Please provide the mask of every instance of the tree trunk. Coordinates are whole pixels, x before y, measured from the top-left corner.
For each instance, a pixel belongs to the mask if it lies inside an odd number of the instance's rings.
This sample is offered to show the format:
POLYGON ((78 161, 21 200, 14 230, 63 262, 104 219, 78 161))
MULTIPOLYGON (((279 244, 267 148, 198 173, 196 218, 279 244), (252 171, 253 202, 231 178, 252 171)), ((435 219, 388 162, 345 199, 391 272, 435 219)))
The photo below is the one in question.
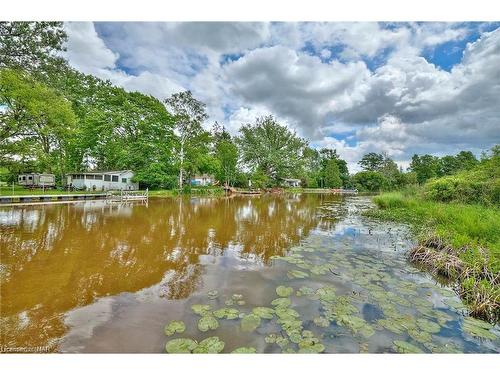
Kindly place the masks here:
POLYGON ((183 169, 184 151, 184 146, 183 142, 181 142, 180 157, 180 162, 179 181, 179 188, 182 189, 183 185, 183 169))

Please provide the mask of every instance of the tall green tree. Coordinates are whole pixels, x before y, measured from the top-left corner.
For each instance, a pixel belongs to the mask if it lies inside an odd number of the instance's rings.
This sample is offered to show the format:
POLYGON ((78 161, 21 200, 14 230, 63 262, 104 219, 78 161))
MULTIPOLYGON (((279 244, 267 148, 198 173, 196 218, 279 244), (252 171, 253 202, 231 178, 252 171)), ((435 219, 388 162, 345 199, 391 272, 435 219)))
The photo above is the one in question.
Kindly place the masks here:
POLYGON ((379 171, 382 167, 384 163, 384 156, 385 155, 372 152, 371 153, 365 154, 362 158, 358 163, 365 171, 379 171))
POLYGON ((257 119, 255 123, 244 125, 240 130, 240 136, 236 139, 240 148, 243 162, 249 167, 254 170, 258 169, 268 176, 275 184, 278 184, 282 178, 291 177, 296 175, 300 171, 303 164, 303 153, 308 143, 286 127, 286 126, 279 124, 273 116, 265 116, 257 119))
POLYGON ((3 109, 0 116, 0 155, 4 158, 20 160, 36 160, 37 167, 44 171, 64 173, 68 143, 74 135, 76 117, 68 100, 67 100, 52 89, 34 79, 29 74, 10 69, 0 69, 0 105, 3 109))
POLYGON ((339 167, 336 160, 334 159, 329 159, 326 164, 324 172, 325 180, 325 186, 329 188, 340 188, 342 185, 342 179, 341 179, 339 167))
POLYGON ((227 132, 223 126, 221 126, 216 122, 213 128, 213 136, 215 144, 215 157, 217 161, 217 166, 216 179, 228 185, 232 185, 236 181, 238 157, 238 150, 236 145, 232 139, 231 135, 227 132))
POLYGON ((164 101, 174 115, 175 126, 178 139, 178 148, 177 152, 179 169, 179 187, 182 188, 183 184, 186 161, 191 170, 195 170, 195 159, 200 157, 200 149, 195 146, 205 145, 204 140, 207 140, 207 132, 203 129, 202 124, 208 117, 206 110, 206 105, 193 97, 191 91, 184 91, 173 95, 164 101))
POLYGON ((419 156, 420 155, 414 154, 412 158, 410 165, 410 170, 416 173, 418 183, 421 184, 425 182, 429 179, 437 176, 438 172, 439 164, 439 158, 428 154, 419 156))

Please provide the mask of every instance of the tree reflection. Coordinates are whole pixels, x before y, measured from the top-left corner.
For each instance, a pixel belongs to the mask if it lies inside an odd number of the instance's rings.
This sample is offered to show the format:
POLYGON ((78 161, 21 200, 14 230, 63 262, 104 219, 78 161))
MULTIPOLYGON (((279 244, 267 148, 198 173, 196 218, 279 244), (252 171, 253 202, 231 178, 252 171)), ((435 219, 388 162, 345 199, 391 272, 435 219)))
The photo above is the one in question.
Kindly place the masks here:
MULTIPOLYGON (((46 345, 65 334, 66 328, 62 322, 65 313, 76 307, 92 304, 99 297, 137 291, 165 281, 160 286, 161 295, 170 299, 186 299, 198 286, 203 273, 202 255, 228 256, 227 248, 238 249, 237 257, 253 259, 263 266, 269 265, 271 255, 280 255, 321 224, 316 209, 326 197, 306 194, 300 195, 218 198, 187 198, 150 200, 149 205, 107 205, 103 202, 88 202, 80 204, 13 207, 0 209, 1 290, 2 345, 15 346, 33 346, 46 345)), ((334 223, 322 221, 321 226, 328 226, 334 223)))

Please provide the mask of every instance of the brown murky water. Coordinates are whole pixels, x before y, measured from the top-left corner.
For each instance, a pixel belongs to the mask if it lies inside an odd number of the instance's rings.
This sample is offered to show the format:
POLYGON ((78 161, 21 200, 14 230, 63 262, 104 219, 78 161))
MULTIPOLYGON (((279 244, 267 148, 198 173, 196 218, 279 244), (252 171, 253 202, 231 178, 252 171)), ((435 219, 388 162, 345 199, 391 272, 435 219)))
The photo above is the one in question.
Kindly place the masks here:
POLYGON ((289 314, 300 315, 300 334, 321 342, 325 352, 379 352, 412 350, 435 351, 450 342, 450 351, 475 352, 498 352, 498 327, 486 327, 487 331, 464 332, 464 309, 449 288, 441 286, 405 261, 403 253, 409 245, 406 227, 372 222, 359 214, 370 203, 367 198, 350 198, 344 201, 329 195, 298 195, 220 198, 190 197, 150 200, 148 204, 107 204, 102 201, 67 204, 0 207, 1 293, 1 345, 8 348, 43 347, 62 352, 165 352, 165 342, 181 337, 199 341, 215 335, 225 342, 223 353, 239 347, 253 347, 258 352, 277 352, 310 349, 311 345, 292 337, 295 333, 284 327, 291 319, 289 314), (242 318, 258 306, 272 307, 278 285, 294 288, 290 303, 295 312, 275 309, 279 319, 263 319, 256 329, 249 332, 241 327, 242 318), (212 310, 229 307, 237 309, 240 316, 234 320, 218 319, 217 329, 201 332, 198 326, 199 318, 191 309, 192 304, 208 304, 212 310), (165 325, 173 319, 185 321, 186 331, 168 338, 164 332, 165 325), (329 324, 314 324, 317 317, 327 318, 329 324), (273 342, 273 335, 280 335, 288 341, 273 342), (401 349, 401 341, 412 343, 413 347, 401 349), (335 296, 324 295, 324 287, 334 291, 335 296), (241 293, 243 303, 230 298, 241 293), (417 301, 417 309, 409 302, 417 301), (395 328, 390 321, 399 321, 395 328))

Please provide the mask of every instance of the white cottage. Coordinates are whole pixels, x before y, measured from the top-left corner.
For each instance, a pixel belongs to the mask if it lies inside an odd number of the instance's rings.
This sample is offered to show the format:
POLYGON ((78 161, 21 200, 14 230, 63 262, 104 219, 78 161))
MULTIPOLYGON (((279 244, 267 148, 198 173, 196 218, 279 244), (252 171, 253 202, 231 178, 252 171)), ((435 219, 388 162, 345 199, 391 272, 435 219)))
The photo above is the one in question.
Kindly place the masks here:
POLYGON ((77 189, 80 189, 94 191, 119 190, 139 190, 139 184, 132 181, 134 174, 131 170, 123 170, 121 171, 89 172, 83 173, 72 173, 67 175, 67 186, 77 189))

